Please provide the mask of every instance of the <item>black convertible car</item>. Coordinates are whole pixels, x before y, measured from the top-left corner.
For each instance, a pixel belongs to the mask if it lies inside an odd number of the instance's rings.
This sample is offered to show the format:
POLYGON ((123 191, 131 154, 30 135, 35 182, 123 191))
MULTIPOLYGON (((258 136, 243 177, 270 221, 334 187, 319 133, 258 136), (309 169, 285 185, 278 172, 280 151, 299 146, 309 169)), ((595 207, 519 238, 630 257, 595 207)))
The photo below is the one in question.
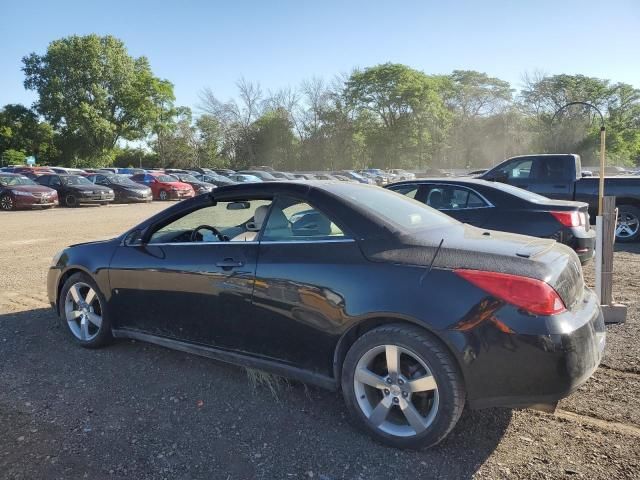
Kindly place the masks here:
POLYGON ((85 347, 99 347, 115 337, 136 339, 252 368, 262 369, 342 392, 353 419, 375 437, 393 446, 417 448, 437 444, 454 427, 466 403, 473 408, 495 406, 553 408, 558 400, 582 385, 599 365, 605 342, 604 324, 597 297, 584 286, 579 260, 572 250, 556 241, 485 230, 463 224, 407 197, 377 187, 343 182, 273 182, 223 187, 172 206, 115 239, 72 246, 55 256, 48 274, 48 298, 75 341, 85 347))
POLYGON ((552 199, 506 184, 475 179, 447 179, 436 179, 414 180, 395 183, 386 187, 396 192, 406 195, 441 211, 465 223, 483 228, 545 238, 552 238, 573 248, 584 265, 594 256, 596 231, 590 227, 587 203, 552 199))

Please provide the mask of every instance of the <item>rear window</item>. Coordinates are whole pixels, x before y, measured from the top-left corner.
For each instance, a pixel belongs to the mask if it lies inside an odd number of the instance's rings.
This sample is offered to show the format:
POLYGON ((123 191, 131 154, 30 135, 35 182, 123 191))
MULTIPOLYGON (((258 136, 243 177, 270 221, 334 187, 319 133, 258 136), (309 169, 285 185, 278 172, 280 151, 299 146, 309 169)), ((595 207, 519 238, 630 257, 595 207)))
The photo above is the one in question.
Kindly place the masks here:
POLYGON ((327 184, 326 190, 341 197, 357 209, 364 210, 374 215, 383 217, 385 221, 398 227, 402 230, 413 231, 459 223, 450 217, 417 201, 398 193, 374 186, 335 184, 327 184))
POLYGON ((492 187, 517 197, 524 200, 535 203, 544 203, 549 201, 548 198, 514 186, 502 183, 496 182, 492 184, 492 187))

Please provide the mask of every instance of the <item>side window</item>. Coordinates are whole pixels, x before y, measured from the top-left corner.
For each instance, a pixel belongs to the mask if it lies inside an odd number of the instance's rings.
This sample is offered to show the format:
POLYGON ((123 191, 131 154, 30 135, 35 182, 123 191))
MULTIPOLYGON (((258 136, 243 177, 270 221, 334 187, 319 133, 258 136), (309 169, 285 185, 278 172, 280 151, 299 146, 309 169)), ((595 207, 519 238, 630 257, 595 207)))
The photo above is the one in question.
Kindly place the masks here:
POLYGON ((98 175, 95 177, 95 181, 94 183, 101 185, 107 185, 108 183, 107 178, 102 175, 98 175))
POLYGON ((518 160, 511 162, 500 169, 497 173, 498 176, 503 175, 508 179, 528 179, 532 174, 532 169, 533 159, 525 159, 523 160, 518 160))
POLYGON ((49 185, 54 187, 57 186, 61 186, 61 182, 59 177, 55 176, 53 176, 49 178, 49 185))
POLYGON ((36 177, 35 180, 38 184, 47 186, 49 183, 51 177, 47 176, 43 176, 39 177, 36 177))
POLYGON ((262 241, 283 241, 287 242, 306 241, 317 241, 347 238, 342 230, 323 213, 301 200, 290 197, 279 197, 275 202, 269 215, 262 237, 262 241))
POLYGON ((477 194, 466 188, 449 185, 445 185, 432 188, 427 198, 427 205, 440 210, 460 210, 474 208, 481 208, 489 205, 477 194))
POLYGON ((271 201, 267 200, 253 200, 251 201, 241 201, 219 202, 215 205, 193 211, 156 230, 149 239, 149 243, 175 243, 198 242, 243 241, 252 240, 260 230, 271 201), (194 231, 199 227, 212 227, 194 231))
POLYGON ((416 194, 418 190, 418 186, 414 184, 408 184, 392 188, 393 191, 414 199, 416 198, 416 194))

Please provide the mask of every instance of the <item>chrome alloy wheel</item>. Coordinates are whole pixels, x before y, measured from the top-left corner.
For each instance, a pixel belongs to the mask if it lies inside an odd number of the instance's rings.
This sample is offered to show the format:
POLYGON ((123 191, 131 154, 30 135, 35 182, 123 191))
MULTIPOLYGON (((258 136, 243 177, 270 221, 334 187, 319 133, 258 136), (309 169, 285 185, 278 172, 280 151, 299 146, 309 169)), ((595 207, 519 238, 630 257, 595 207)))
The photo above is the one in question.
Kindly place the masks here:
POLYGON ((354 389, 358 404, 364 415, 373 426, 385 433, 401 437, 415 436, 425 431, 434 420, 438 412, 439 398, 437 383, 430 370, 423 360, 410 350, 396 345, 379 345, 366 352, 357 363, 354 379, 354 389))
POLYGON ((77 338, 83 341, 89 341, 93 339, 98 335, 102 322, 102 310, 99 299, 94 289, 87 284, 82 282, 78 282, 71 286, 66 295, 64 306, 65 312, 65 317, 71 331, 77 338))
POLYGON ((13 210, 14 206, 14 202, 12 197, 8 194, 7 194, 1 197, 0 200, 0 208, 3 210, 13 210))
POLYGON ((634 214, 627 211, 623 211, 618 214, 617 224, 615 232, 615 237, 623 239, 632 237, 637 234, 640 227, 640 219, 634 214))

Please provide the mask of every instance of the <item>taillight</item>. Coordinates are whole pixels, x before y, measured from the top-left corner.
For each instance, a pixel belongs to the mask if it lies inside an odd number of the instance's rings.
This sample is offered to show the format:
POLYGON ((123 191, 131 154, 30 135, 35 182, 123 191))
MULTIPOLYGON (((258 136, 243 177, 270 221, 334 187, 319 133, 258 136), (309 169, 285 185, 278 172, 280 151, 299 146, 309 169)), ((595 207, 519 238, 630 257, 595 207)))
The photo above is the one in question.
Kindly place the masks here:
POLYGON ((494 296, 534 314, 543 315, 551 315, 560 313, 566 310, 564 303, 555 290, 545 282, 536 279, 503 273, 462 269, 458 269, 453 272, 481 289, 494 296))
POLYGON ((577 211, 551 211, 550 213, 563 225, 569 227, 577 227, 583 224, 580 213, 577 211))

